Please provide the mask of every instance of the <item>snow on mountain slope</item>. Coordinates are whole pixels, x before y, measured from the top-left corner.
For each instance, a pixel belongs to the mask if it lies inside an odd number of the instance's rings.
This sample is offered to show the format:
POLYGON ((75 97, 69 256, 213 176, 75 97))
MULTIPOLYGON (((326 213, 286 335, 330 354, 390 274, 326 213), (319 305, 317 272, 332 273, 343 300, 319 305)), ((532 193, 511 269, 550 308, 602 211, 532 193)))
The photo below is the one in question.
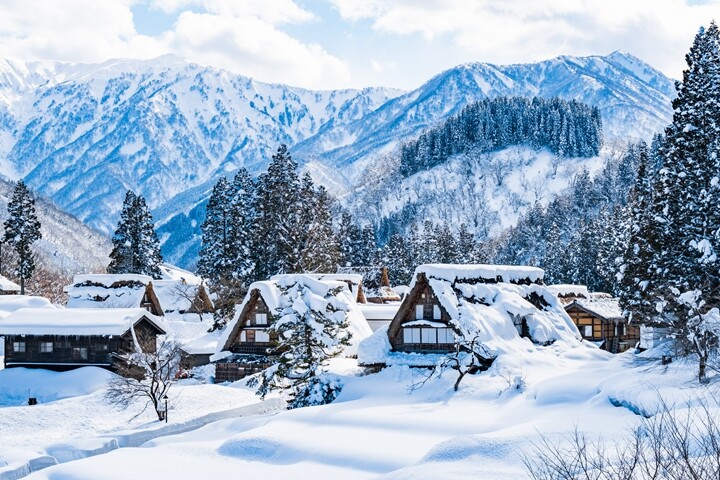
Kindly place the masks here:
MULTIPOLYGON (((108 257, 111 247, 109 239, 58 208, 54 204, 42 198, 36 198, 36 211, 41 225, 42 239, 35 243, 33 247, 43 264, 56 271, 68 274, 103 271, 109 261, 108 257)), ((6 180, 0 179, 0 223, 7 219, 7 205, 12 197, 14 185, 6 180)))
POLYGON ((399 92, 375 87, 363 90, 312 91, 280 85, 265 84, 239 75, 186 62, 176 57, 167 56, 147 61, 112 60, 102 64, 68 67, 62 81, 49 81, 32 91, 32 103, 27 111, 20 112, 15 116, 24 120, 15 130, 16 142, 7 154, 10 165, 26 179, 27 183, 88 224, 107 233, 113 230, 125 190, 129 188, 145 196, 151 208, 160 206, 182 192, 244 165, 255 173, 259 172, 280 143, 294 144, 313 135, 332 118, 342 125, 363 116, 399 92))
POLYGON ((85 223, 107 234, 112 233, 126 188, 144 195, 155 214, 167 259, 186 267, 194 265, 199 245, 199 228, 209 192, 218 178, 244 166, 257 176, 281 142, 287 143, 301 166, 338 196, 362 187, 366 166, 380 158, 391 155, 398 142, 416 137, 423 129, 435 125, 473 101, 487 96, 512 95, 574 98, 599 107, 604 117, 605 132, 610 136, 646 136, 661 129, 671 118, 670 100, 674 94, 672 82, 650 66, 622 51, 603 57, 561 57, 538 63, 502 66, 479 63, 467 64, 445 71, 410 93, 381 88, 316 92, 282 85, 267 84, 214 68, 203 67, 169 55, 148 61, 113 60, 100 64, 25 63, 0 60, 0 172, 12 177, 23 176, 30 186, 85 223))
POLYGON ((357 182, 368 162, 380 153, 388 152, 400 141, 416 137, 423 130, 458 112, 467 104, 483 98, 499 96, 513 96, 575 99, 599 108, 603 117, 605 135, 609 138, 648 137, 661 130, 669 123, 672 114, 671 101, 675 94, 673 81, 635 57, 623 52, 615 52, 607 56, 574 57, 564 56, 541 62, 500 66, 483 63, 472 63, 458 66, 441 73, 417 89, 391 100, 380 108, 356 121, 337 128, 330 128, 295 146, 293 150, 298 156, 341 168, 350 179, 357 182), (351 145, 343 139, 353 137, 354 141, 351 145))

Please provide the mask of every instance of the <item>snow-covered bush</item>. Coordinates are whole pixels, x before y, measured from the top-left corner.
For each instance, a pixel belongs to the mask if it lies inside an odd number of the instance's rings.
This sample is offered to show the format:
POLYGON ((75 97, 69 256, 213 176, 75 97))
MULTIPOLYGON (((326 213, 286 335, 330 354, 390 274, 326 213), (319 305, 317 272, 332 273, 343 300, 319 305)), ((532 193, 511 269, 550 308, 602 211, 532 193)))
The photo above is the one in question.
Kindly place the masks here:
POLYGON ((310 406, 321 405, 332 403, 342 390, 343 385, 338 377, 330 375, 324 374, 323 375, 312 377, 308 382, 297 389, 292 400, 287 404, 290 409, 310 406))

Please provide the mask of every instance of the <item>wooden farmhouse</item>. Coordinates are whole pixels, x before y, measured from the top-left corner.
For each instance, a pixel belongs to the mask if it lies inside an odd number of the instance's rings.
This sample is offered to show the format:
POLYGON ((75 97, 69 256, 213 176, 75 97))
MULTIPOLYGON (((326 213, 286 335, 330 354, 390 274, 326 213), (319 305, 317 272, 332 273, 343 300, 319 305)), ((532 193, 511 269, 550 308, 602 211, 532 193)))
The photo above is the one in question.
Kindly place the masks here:
POLYGON ((112 370, 129 353, 135 351, 133 329, 136 339, 141 339, 146 351, 155 351, 156 336, 167 334, 162 322, 144 309, 111 309, 22 308, 0 320, 0 336, 4 336, 5 357, 4 364, 5 368, 17 367, 40 368, 55 370, 68 370, 85 366, 96 366, 112 370))
POLYGON ((482 346, 487 355, 485 359, 490 363, 498 353, 516 348, 527 348, 527 344, 544 345, 558 341, 579 342, 580 334, 556 298, 542 284, 543 270, 531 267, 484 265, 423 265, 417 268, 409 291, 388 327, 379 329, 359 346, 358 360, 363 365, 376 367, 391 364, 402 364, 414 366, 430 366, 436 364, 438 355, 446 355, 471 343, 482 346))
POLYGON ((214 305, 211 299, 207 288, 202 278, 190 272, 164 262, 160 267, 162 278, 158 280, 153 280, 153 289, 165 314, 205 314, 214 312, 214 305))
POLYGON ((387 267, 377 266, 358 266, 354 267, 342 267, 338 269, 338 274, 344 275, 353 274, 362 276, 362 287, 365 301, 358 300, 358 303, 381 303, 398 302, 402 299, 393 289, 390 284, 387 267))
POLYGON ((619 305, 619 300, 606 293, 596 292, 589 292, 585 286, 579 285, 553 285, 548 287, 550 291, 556 294, 580 332, 583 339, 594 343, 603 349, 612 353, 620 353, 636 346, 641 339, 641 331, 639 326, 630 324, 624 316, 619 305))
MULTIPOLYGON (((243 303, 236 308, 236 313, 219 342, 217 353, 210 358, 216 367, 215 381, 219 383, 236 381, 265 369, 275 361, 274 351, 278 346, 278 336, 270 328, 280 315, 291 313, 300 307, 298 302, 306 302, 306 298, 286 293, 289 287, 299 284, 313 293, 316 297, 328 299, 333 296, 335 301, 345 305, 353 338, 353 344, 346 349, 346 354, 352 355, 356 353, 358 342, 371 334, 370 328, 359 310, 355 301, 355 296, 345 282, 322 280, 306 275, 279 275, 268 281, 255 282, 251 285, 243 303)), ((316 305, 305 305, 304 310, 316 309, 316 305)))
POLYGON ((623 315, 617 299, 605 294, 592 293, 590 298, 577 298, 564 307, 577 326, 583 338, 596 344, 601 348, 612 353, 619 353, 635 347, 640 339, 640 328, 636 325, 629 324, 623 315))
POLYGON ((19 295, 21 290, 20 286, 5 277, 0 275, 0 295, 19 295))

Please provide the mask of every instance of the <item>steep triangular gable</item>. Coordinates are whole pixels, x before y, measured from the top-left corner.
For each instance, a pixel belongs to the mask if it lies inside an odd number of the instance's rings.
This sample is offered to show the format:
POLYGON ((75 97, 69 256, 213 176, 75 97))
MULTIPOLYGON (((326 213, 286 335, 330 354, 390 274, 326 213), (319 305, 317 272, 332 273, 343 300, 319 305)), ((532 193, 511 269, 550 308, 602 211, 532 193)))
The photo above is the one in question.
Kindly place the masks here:
POLYGON ((247 326, 250 315, 254 313, 258 304, 262 306, 268 313, 268 324, 271 323, 273 315, 258 289, 253 289, 248 294, 247 300, 245 301, 242 309, 232 325, 231 330, 223 347, 222 350, 230 350, 231 346, 239 342, 240 335, 245 326, 247 326))

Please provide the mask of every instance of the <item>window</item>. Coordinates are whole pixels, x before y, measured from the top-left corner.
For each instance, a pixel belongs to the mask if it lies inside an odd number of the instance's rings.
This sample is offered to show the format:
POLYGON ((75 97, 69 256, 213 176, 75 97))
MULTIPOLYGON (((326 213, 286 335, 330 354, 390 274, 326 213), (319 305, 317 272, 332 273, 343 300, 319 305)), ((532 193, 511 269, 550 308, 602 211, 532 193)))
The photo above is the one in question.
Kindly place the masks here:
POLYGON ((268 333, 264 331, 260 330, 259 330, 255 332, 256 336, 256 342, 269 342, 270 338, 268 333))
POLYGON ((41 342, 39 348, 40 353, 52 353, 53 351, 53 343, 51 342, 41 342))
POLYGON ((621 323, 618 323, 616 326, 616 334, 617 336, 621 336, 625 335, 625 325, 621 323))
POLYGON ((442 319, 441 318, 441 311, 439 305, 434 305, 433 308, 433 319, 438 320, 442 319))
POLYGON ((247 330, 245 331, 246 335, 246 341, 249 343, 255 343, 255 330, 247 330))
POLYGON ((109 347, 108 348, 108 344, 97 344, 94 346, 94 350, 103 352, 104 351, 108 351, 109 347))
POLYGON ((438 344, 455 344, 455 336, 453 330, 449 328, 437 328, 438 344))
POLYGON ((424 305, 416 305, 416 310, 415 319, 420 320, 424 318, 424 305))
POLYGON ((255 316, 255 324, 258 325, 267 325, 267 313, 256 313, 255 316))
POLYGON ((16 353, 25 353, 26 351, 26 347, 25 342, 13 342, 13 351, 16 353))
POLYGON ((73 359, 78 360, 87 360, 88 358, 88 349, 84 347, 77 347, 73 348, 73 359))
POLYGON ((403 330, 403 343, 408 344, 437 344, 446 345, 455 343, 455 335, 452 329, 448 328, 420 327, 405 327, 403 330))
POLYGON ((583 327, 583 336, 586 337, 592 338, 593 336, 593 327, 590 325, 588 325, 583 327))

